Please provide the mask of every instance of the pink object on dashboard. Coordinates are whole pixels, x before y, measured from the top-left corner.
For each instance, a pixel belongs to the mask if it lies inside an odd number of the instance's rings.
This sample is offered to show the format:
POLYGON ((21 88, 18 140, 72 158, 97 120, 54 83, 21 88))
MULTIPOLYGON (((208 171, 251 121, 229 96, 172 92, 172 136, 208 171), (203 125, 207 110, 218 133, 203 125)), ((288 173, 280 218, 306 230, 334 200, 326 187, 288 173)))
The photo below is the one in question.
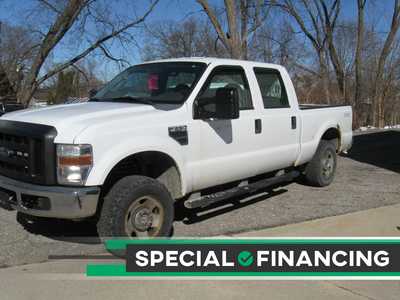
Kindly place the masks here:
POLYGON ((158 74, 150 74, 148 80, 148 90, 152 91, 157 90, 159 89, 158 82, 159 78, 158 74))

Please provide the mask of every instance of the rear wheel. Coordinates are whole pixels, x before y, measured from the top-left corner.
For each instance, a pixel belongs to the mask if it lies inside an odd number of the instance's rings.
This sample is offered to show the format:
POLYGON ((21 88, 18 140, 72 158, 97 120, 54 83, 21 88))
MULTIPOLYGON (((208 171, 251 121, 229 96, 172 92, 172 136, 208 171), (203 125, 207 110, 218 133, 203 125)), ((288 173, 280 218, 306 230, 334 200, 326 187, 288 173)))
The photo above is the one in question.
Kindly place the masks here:
POLYGON ((171 231, 174 218, 174 211, 173 200, 165 187, 160 183, 152 178, 141 176, 129 176, 117 181, 105 197, 99 220, 97 226, 98 232, 101 238, 114 237, 139 238, 169 236, 171 231))
POLYGON ((305 176, 308 183, 314 186, 322 187, 331 184, 333 180, 335 175, 337 162, 336 145, 336 140, 321 140, 316 152, 313 158, 307 165, 305 169, 305 176))

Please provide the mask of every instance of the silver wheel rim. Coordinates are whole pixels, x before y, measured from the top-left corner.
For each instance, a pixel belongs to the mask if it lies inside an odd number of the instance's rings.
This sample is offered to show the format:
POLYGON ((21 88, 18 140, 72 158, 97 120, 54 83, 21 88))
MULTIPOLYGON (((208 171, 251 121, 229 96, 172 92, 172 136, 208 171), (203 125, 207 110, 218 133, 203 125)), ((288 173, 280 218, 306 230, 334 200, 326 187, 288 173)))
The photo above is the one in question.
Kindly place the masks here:
POLYGON ((322 175, 325 177, 323 178, 329 179, 332 175, 334 171, 334 166, 335 162, 333 153, 329 150, 325 152, 325 154, 322 159, 322 175))
POLYGON ((151 237, 159 235, 164 218, 164 210, 160 203, 154 198, 150 196, 144 196, 139 198, 132 202, 127 211, 125 217, 125 231, 128 237, 151 237))

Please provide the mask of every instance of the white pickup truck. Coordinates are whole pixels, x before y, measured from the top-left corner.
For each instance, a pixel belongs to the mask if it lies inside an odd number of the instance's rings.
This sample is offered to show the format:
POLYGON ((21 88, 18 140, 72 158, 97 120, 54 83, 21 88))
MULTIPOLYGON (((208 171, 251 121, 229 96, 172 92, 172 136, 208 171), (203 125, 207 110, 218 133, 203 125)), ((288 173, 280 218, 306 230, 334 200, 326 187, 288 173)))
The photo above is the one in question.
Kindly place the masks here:
POLYGON ((325 186, 331 183, 335 175, 337 153, 349 149, 352 143, 352 109, 348 106, 302 106, 298 104, 293 84, 285 68, 277 65, 246 61, 209 58, 184 58, 155 61, 136 65, 125 70, 101 89, 86 103, 53 106, 37 110, 24 110, 7 114, 0 118, 0 198, 4 206, 38 217, 73 219, 77 220, 92 217, 97 223, 100 237, 120 236, 131 237, 165 236, 170 234, 174 218, 174 201, 183 201, 188 208, 203 207, 239 193, 274 187, 301 175, 313 186, 325 186))

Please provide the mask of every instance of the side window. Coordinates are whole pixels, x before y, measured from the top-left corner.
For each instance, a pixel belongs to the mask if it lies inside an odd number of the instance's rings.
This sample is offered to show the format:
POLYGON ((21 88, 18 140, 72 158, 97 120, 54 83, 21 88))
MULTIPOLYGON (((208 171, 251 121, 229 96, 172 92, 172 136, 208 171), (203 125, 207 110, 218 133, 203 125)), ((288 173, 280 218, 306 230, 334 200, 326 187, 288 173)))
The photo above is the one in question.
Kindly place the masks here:
POLYGON ((235 88, 238 90, 239 100, 239 109, 242 110, 253 109, 250 91, 248 83, 246 79, 244 71, 242 68, 228 67, 217 67, 211 74, 197 99, 200 101, 206 101, 209 99, 215 98, 217 89, 225 87, 230 88, 235 88))
POLYGON ((289 104, 287 95, 284 84, 278 71, 260 68, 254 68, 254 70, 261 93, 263 98, 264 108, 288 108, 289 104))

